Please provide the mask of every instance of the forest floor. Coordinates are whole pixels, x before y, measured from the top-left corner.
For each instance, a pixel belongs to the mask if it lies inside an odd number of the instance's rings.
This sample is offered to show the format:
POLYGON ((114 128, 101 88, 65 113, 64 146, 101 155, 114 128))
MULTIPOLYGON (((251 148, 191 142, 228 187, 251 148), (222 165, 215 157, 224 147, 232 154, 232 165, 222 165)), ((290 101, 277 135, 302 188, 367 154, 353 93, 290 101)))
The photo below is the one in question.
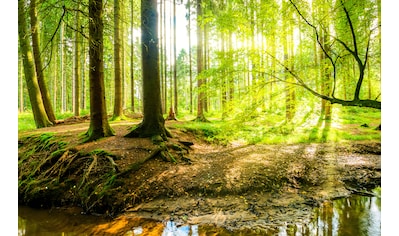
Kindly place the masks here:
POLYGON ((152 155, 160 149, 148 139, 138 138, 125 138, 124 136, 135 123, 131 121, 113 122, 111 126, 115 131, 115 136, 88 143, 81 143, 79 136, 88 129, 89 123, 87 119, 67 120, 62 125, 19 133, 19 204, 43 207, 78 206, 88 213, 98 213, 115 217, 120 215, 154 219, 161 221, 172 220, 176 222, 192 224, 210 224, 223 227, 229 230, 262 229, 286 223, 302 221, 307 222, 312 216, 312 209, 323 202, 357 193, 369 194, 371 189, 381 185, 381 143, 377 141, 357 141, 343 142, 265 145, 267 144, 247 145, 236 143, 221 146, 206 142, 197 135, 174 125, 180 121, 167 121, 166 124, 174 137, 168 140, 167 145, 176 162, 165 161, 157 155, 152 155), (182 144, 193 143, 189 148, 182 144))

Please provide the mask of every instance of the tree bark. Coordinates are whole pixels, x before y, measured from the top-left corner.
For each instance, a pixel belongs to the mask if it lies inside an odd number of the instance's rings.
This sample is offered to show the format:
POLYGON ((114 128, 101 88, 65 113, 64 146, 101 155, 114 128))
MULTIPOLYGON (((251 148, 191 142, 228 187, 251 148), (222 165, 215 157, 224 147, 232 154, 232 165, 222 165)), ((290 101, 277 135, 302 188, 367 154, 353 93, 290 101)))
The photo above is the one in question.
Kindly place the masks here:
POLYGON ((203 90, 204 79, 200 77, 203 70, 204 65, 203 50, 203 33, 201 20, 202 14, 202 8, 201 4, 202 0, 197 0, 197 84, 198 90, 197 111, 197 115, 195 120, 198 121, 207 121, 204 114, 205 102, 205 94, 203 90))
POLYGON ((90 20, 89 27, 89 40, 90 44, 89 48, 90 66, 89 78, 90 84, 90 126, 87 132, 85 141, 90 141, 114 135, 114 133, 108 122, 105 97, 104 78, 103 44, 103 23, 102 19, 103 9, 103 4, 102 0, 89 0, 89 16, 90 20))
POLYGON ((190 114, 194 113, 193 112, 193 92, 192 73, 192 51, 191 35, 191 0, 188 0, 187 5, 188 3, 188 43, 189 47, 188 51, 189 55, 189 74, 190 92, 190 114))
POLYGON ((120 34, 121 36, 120 27, 120 6, 119 8, 120 0, 114 0, 114 77, 115 75, 114 82, 114 87, 115 91, 114 100, 114 104, 113 119, 119 118, 123 115, 122 92, 122 72, 121 49, 121 41, 120 34))
POLYGON ((43 102, 43 104, 49 120, 54 124, 56 120, 51 102, 49 91, 48 91, 44 76, 42 63, 40 53, 39 29, 37 14, 37 8, 36 6, 37 0, 30 0, 30 18, 32 38, 32 44, 33 54, 36 71, 37 79, 43 102))
POLYGON ((134 67, 134 4, 133 0, 131 0, 131 43, 131 51, 130 70, 131 88, 131 109, 134 114, 135 111, 135 86, 134 67))
POLYGON ((176 24, 176 0, 173 0, 173 35, 174 33, 173 42, 173 52, 174 64, 173 73, 174 87, 173 85, 174 91, 174 108, 175 114, 174 118, 176 119, 176 115, 178 115, 178 100, 177 81, 177 61, 176 63, 177 58, 176 53, 177 55, 176 42, 176 31, 177 33, 176 24))
POLYGON ((165 122, 161 112, 161 101, 159 69, 158 32, 157 0, 141 0, 141 31, 142 59, 143 87, 143 121, 134 129, 124 137, 156 137, 160 136, 163 140, 167 140, 167 137, 171 135, 166 129, 164 124, 165 122))
POLYGON ((77 7, 78 11, 76 11, 75 20, 75 26, 77 30, 75 31, 75 57, 74 78, 75 81, 74 86, 74 92, 75 90, 74 99, 74 115, 79 117, 80 113, 80 80, 81 82, 80 76, 81 78, 80 69, 80 49, 81 51, 80 44, 80 39, 81 41, 80 33, 78 29, 82 28, 80 26, 80 16, 79 12, 80 4, 80 0, 77 3, 77 7))
POLYGON ((23 0, 18 0, 18 32, 20 48, 23 59, 24 70, 25 78, 27 86, 35 122, 37 128, 47 127, 52 125, 52 122, 48 119, 43 102, 39 86, 36 75, 34 70, 34 66, 32 53, 30 50, 30 44, 28 35, 27 30, 27 25, 25 19, 26 19, 24 6, 26 2, 23 0))

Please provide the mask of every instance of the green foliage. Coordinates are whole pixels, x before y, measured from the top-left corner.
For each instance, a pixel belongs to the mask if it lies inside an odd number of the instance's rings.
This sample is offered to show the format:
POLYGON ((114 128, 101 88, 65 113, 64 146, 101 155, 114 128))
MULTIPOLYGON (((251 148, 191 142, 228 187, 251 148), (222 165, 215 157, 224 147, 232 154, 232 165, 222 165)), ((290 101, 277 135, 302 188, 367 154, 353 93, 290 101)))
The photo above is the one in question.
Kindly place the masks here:
POLYGON ((32 130, 36 129, 36 128, 33 115, 32 113, 19 113, 18 116, 18 130, 21 131, 32 130))
POLYGON ((360 108, 334 107, 333 119, 329 122, 319 117, 319 114, 311 109, 303 109, 302 112, 297 112, 296 116, 291 123, 285 123, 285 112, 274 112, 270 111, 260 112, 256 111, 251 113, 245 110, 244 114, 238 115, 234 118, 221 121, 213 119, 212 123, 190 122, 185 122, 175 126, 194 134, 209 142, 224 144, 238 142, 248 144, 256 144, 261 143, 268 144, 291 143, 330 142, 335 142, 357 140, 379 140, 381 137, 381 132, 374 129, 381 123, 380 111, 368 108, 360 108), (368 124, 369 127, 362 127, 362 124, 368 124))

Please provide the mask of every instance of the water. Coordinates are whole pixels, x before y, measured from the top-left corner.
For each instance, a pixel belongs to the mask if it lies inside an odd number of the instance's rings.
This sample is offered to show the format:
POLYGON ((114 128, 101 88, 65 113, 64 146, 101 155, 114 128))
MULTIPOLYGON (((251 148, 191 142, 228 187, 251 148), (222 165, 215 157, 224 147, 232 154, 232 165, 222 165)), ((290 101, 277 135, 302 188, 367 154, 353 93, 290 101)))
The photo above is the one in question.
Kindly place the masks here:
MULTIPOLYGON (((55 236, 92 235, 151 235, 174 236, 222 235, 252 235, 246 232, 237 232, 231 233, 224 229, 210 226, 186 225, 177 225, 174 221, 160 222, 150 220, 135 218, 121 217, 113 221, 107 221, 100 217, 80 215, 78 212, 63 212, 33 209, 26 207, 19 207, 18 228, 18 236, 55 236)), ((380 197, 352 196, 348 198, 342 198, 337 200, 326 202, 314 211, 314 220, 308 224, 285 225, 278 227, 273 231, 262 233, 262 235, 277 235, 281 236, 290 235, 296 236, 305 235, 317 236, 332 235, 376 236, 381 235, 381 202, 380 197)), ((253 236, 260 233, 252 233, 253 236)))

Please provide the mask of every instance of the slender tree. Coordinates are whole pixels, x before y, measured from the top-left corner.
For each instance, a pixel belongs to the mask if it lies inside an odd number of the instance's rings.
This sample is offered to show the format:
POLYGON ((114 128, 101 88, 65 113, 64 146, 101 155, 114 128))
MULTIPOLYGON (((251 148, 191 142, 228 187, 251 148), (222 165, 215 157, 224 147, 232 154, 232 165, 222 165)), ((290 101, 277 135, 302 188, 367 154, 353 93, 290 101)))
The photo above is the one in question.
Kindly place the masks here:
POLYGON ((76 29, 75 34, 75 49, 74 60, 75 58, 74 67, 74 93, 75 91, 74 98, 74 115, 79 117, 80 113, 80 95, 81 71, 80 72, 81 63, 80 65, 81 59, 81 55, 80 53, 81 49, 80 45, 81 43, 81 39, 79 29, 81 29, 80 24, 80 11, 79 13, 80 5, 80 0, 78 0, 77 5, 77 10, 75 16, 75 25, 76 29))
POLYGON ((194 113, 193 112, 193 92, 192 73, 192 53, 191 30, 191 0, 187 0, 188 16, 187 14, 188 22, 188 44, 189 50, 188 48, 189 60, 189 77, 190 95, 190 114, 194 113))
POLYGON ((143 87, 143 120, 139 125, 126 135, 126 137, 150 137, 165 140, 170 134, 165 127, 165 121, 161 112, 161 100, 159 68, 158 33, 158 29, 157 0, 141 0, 141 37, 142 53, 143 87))
POLYGON ((89 16, 90 20, 89 27, 89 46, 90 70, 89 74, 90 88, 90 126, 87 132, 85 141, 90 141, 114 135, 114 132, 108 123, 105 97, 104 76, 103 46, 103 0, 89 0, 89 16))
POLYGON ((25 0, 18 0, 18 30, 19 42, 20 50, 22 55, 24 71, 26 83, 28 89, 29 97, 35 122, 37 128, 47 127, 52 125, 52 122, 48 119, 43 102, 42 97, 36 75, 34 65, 32 53, 30 47, 29 35, 27 30, 27 26, 25 12, 25 0))
POLYGON ((177 60, 176 53, 176 0, 173 0, 173 4, 172 7, 173 9, 171 13, 171 28, 173 28, 173 34, 174 35, 170 34, 171 40, 172 38, 174 39, 170 41, 173 46, 173 50, 170 52, 174 54, 170 56, 173 58, 173 65, 171 65, 171 70, 173 73, 173 77, 171 76, 172 77, 170 83, 170 106, 169 113, 167 119, 168 120, 176 120, 178 102, 177 95, 177 67, 176 58, 177 60))
POLYGON ((36 71, 37 78, 45 110, 49 119, 54 124, 56 120, 51 102, 50 95, 46 83, 44 76, 41 55, 40 51, 39 26, 37 14, 37 0, 30 0, 30 21, 31 25, 32 43, 33 54, 36 71))
POLYGON ((121 39, 120 34, 121 36, 120 27, 120 0, 114 0, 114 77, 115 75, 114 82, 115 91, 114 102, 114 106, 113 119, 117 119, 123 116, 122 92, 122 72, 121 49, 121 39))
POLYGON ((203 46, 203 32, 202 28, 203 26, 201 21, 202 13, 202 0, 197 0, 197 86, 198 90, 197 111, 197 115, 195 120, 198 121, 206 122, 207 120, 205 117, 204 113, 205 105, 205 93, 203 89, 204 80, 201 76, 201 72, 203 71, 204 67, 203 46))
POLYGON ((130 50, 131 54, 130 61, 130 70, 131 88, 131 109, 134 114, 135 110, 135 86, 134 67, 134 2, 135 1, 131 0, 131 24, 131 37, 130 46, 131 46, 130 50))

